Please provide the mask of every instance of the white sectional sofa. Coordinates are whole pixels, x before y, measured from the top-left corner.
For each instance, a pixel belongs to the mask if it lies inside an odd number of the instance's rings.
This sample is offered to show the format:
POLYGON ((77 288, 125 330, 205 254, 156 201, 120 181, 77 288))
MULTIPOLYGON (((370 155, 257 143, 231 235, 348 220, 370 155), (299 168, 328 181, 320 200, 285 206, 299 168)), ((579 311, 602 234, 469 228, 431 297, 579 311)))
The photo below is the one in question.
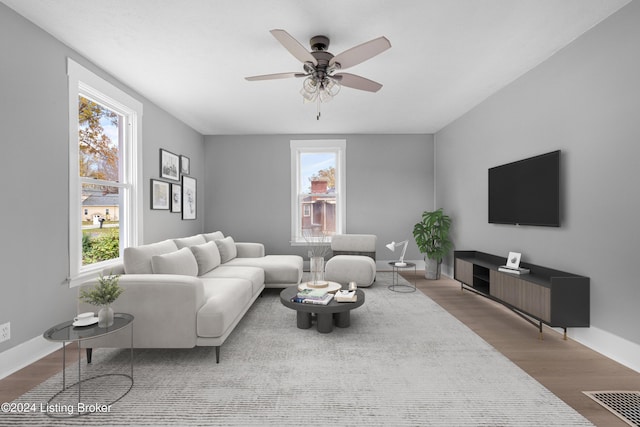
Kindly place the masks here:
MULTIPOLYGON (((238 242, 217 232, 170 240, 125 249, 122 264, 103 273, 121 275, 119 283, 125 290, 112 306, 115 312, 124 312, 134 315, 134 348, 191 348, 197 346, 214 346, 216 350, 216 362, 219 362, 221 346, 265 287, 282 288, 299 284, 302 278, 303 266, 302 257, 295 255, 265 255, 264 244, 238 242)), ((118 333, 84 342, 90 362, 92 347, 130 347, 130 336, 118 333)), ((96 307, 80 302, 79 312, 96 311, 96 307)), ((93 279, 82 286, 94 286, 97 282, 93 279)))

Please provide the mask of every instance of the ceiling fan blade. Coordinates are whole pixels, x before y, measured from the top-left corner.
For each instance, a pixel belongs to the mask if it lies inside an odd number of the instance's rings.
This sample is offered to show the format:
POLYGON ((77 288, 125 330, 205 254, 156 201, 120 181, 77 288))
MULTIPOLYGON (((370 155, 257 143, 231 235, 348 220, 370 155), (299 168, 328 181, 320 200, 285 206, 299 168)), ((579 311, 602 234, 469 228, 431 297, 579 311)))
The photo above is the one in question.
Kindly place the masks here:
POLYGON ((345 51, 337 55, 330 60, 329 65, 331 66, 339 62, 341 70, 354 66, 371 58, 392 47, 389 41, 386 37, 382 36, 359 45, 345 51))
POLYGON ((374 81, 365 78, 360 76, 348 73, 341 73, 330 76, 338 81, 343 86, 365 91, 372 92, 376 92, 381 89, 383 85, 374 81))
POLYGON ((255 76, 245 77, 246 80, 251 81, 265 80, 280 79, 298 77, 303 77, 307 76, 307 74, 295 72, 289 72, 285 73, 281 73, 262 75, 255 76))
POLYGON ((273 36, 295 57, 303 63, 310 62, 317 66, 317 61, 305 47, 289 34, 285 31, 281 29, 274 29, 270 31, 273 36))

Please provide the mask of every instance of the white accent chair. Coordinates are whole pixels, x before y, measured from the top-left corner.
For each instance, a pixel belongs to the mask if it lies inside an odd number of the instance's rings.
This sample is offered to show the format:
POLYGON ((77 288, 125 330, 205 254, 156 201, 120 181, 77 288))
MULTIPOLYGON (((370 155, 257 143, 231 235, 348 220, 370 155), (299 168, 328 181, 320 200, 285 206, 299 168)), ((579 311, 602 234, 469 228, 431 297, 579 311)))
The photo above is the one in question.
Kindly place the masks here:
POLYGON ((332 236, 331 248, 333 253, 333 257, 327 261, 325 268, 325 279, 345 285, 352 281, 356 282, 358 287, 369 287, 374 283, 376 275, 376 265, 375 261, 377 236, 369 234, 344 234, 332 236))

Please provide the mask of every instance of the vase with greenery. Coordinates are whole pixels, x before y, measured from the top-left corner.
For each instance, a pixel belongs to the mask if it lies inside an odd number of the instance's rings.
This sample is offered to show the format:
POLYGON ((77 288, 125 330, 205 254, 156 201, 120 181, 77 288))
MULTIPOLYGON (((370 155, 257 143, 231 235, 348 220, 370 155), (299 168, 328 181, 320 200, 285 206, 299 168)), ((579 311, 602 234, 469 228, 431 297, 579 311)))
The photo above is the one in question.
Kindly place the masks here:
POLYGON ((118 284, 120 275, 107 275, 109 276, 100 275, 97 285, 90 289, 82 289, 80 293, 80 299, 85 302, 101 307, 98 313, 98 325, 101 327, 108 327, 112 325, 114 321, 114 314, 111 305, 125 290, 118 284))
POLYGON ((449 252, 452 247, 452 243, 449 238, 449 234, 451 223, 450 217, 444 214, 441 208, 435 211, 427 211, 423 212, 421 221, 414 225, 413 233, 416 243, 421 253, 425 254, 425 278, 430 279, 440 279, 440 267, 443 257, 449 252))

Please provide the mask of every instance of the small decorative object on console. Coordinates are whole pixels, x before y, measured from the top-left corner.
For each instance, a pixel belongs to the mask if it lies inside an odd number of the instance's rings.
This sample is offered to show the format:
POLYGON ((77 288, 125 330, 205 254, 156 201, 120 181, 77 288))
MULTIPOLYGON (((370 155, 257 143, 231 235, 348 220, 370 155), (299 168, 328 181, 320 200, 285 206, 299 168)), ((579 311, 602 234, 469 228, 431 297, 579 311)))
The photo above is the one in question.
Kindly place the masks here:
POLYGON ((526 274, 530 273, 530 270, 525 268, 520 268, 519 265, 520 265, 521 253, 509 252, 506 265, 501 266, 497 269, 501 272, 505 272, 513 274, 526 274))

